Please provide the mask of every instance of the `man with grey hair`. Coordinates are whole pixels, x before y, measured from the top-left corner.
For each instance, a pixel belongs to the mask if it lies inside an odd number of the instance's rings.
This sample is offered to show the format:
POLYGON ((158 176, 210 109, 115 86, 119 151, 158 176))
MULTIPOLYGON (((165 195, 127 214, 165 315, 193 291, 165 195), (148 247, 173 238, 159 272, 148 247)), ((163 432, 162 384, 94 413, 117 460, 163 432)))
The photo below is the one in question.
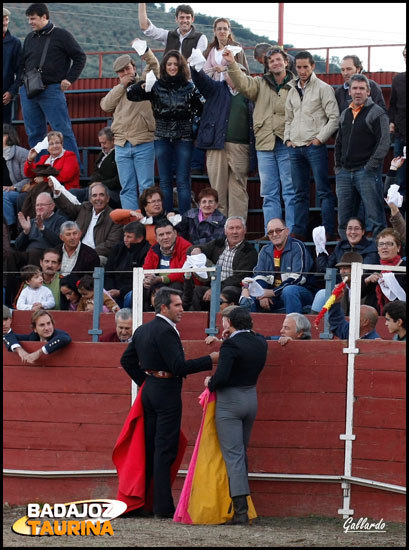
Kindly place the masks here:
POLYGON ((132 339, 132 310, 128 308, 122 308, 115 313, 115 318, 116 330, 103 335, 99 339, 100 342, 116 342, 129 343, 132 339))
POLYGON ((61 243, 59 236, 60 225, 65 222, 67 217, 55 212, 55 202, 48 192, 43 192, 37 195, 35 205, 36 216, 32 221, 28 215, 27 219, 22 212, 18 212, 18 220, 23 230, 16 239, 15 244, 15 248, 18 253, 18 258, 17 265, 19 266, 21 262, 28 264, 40 265, 40 259, 43 251, 48 248, 53 248, 61 243))
MULTIPOLYGON (((224 287, 231 286, 236 287, 240 292, 241 288, 241 282, 243 278, 250 275, 257 262, 257 252, 253 245, 245 240, 246 230, 246 224, 244 219, 239 216, 230 216, 225 223, 225 238, 216 239, 212 241, 194 246, 194 248, 199 248, 213 264, 221 266, 221 291, 224 287)), ((211 298, 211 289, 206 286, 195 286, 192 304, 192 311, 208 310, 211 298)))
POLYGON ((108 189, 104 184, 97 182, 90 185, 89 190, 89 200, 79 205, 74 204, 67 199, 61 192, 56 192, 50 178, 50 186, 54 193, 54 199, 57 206, 72 220, 76 221, 83 235, 82 240, 84 244, 94 249, 100 257, 101 264, 104 265, 114 245, 121 241, 122 237, 122 229, 120 225, 114 223, 110 216, 112 209, 108 206, 109 198, 108 189))
POLYGON ((311 322, 302 314, 294 312, 287 314, 283 322, 280 332, 280 336, 273 336, 265 338, 268 340, 278 340, 279 343, 284 346, 291 340, 307 340, 311 339, 311 322))
POLYGON ((61 273, 64 277, 73 272, 78 279, 86 272, 93 272, 94 268, 100 266, 100 260, 95 250, 81 242, 81 231, 77 223, 72 221, 66 221, 61 225, 60 232, 60 239, 64 243, 55 248, 62 253, 61 273))
POLYGON ((346 225, 348 220, 357 215, 360 199, 365 211, 365 223, 367 231, 372 232, 373 238, 386 227, 381 172, 383 161, 390 148, 389 123, 388 116, 384 109, 374 103, 370 96, 370 85, 365 75, 355 73, 350 80, 350 93, 352 100, 348 108, 342 112, 335 144, 335 156, 336 192, 338 200, 338 232, 342 239, 346 238, 346 225))

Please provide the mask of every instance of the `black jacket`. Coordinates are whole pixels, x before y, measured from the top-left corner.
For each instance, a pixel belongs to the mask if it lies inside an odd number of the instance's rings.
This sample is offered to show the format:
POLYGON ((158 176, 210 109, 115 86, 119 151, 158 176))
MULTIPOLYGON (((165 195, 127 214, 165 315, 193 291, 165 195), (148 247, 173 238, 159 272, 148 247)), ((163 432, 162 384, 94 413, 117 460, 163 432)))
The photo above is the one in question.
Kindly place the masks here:
MULTIPOLYGON (((190 57, 193 48, 196 48, 199 40, 202 35, 202 33, 196 31, 195 27, 192 24, 191 30, 188 36, 183 39, 181 48, 181 52, 186 60, 190 57)), ((168 34, 164 52, 166 53, 170 50, 180 50, 180 36, 177 28, 173 31, 169 31, 168 34)))
POLYGON ((406 71, 395 76, 392 81, 392 88, 390 101, 390 105, 388 113, 391 122, 395 124, 395 134, 406 142, 406 71))
POLYGON ((200 116, 203 108, 203 104, 201 99, 201 95, 192 82, 188 81, 182 77, 178 76, 173 78, 161 79, 156 81, 149 93, 142 88, 143 80, 132 85, 127 88, 127 98, 131 101, 139 101, 150 100, 152 105, 153 112, 156 123, 155 137, 171 139, 193 139, 193 134, 192 123, 195 116, 200 116))
POLYGON ((151 245, 145 240, 140 243, 132 243, 128 249, 124 243, 120 243, 115 246, 109 256, 105 268, 105 277, 104 288, 108 290, 115 289, 120 290, 120 297, 123 298, 127 292, 131 291, 133 284, 133 275, 132 271, 134 267, 142 267, 144 262, 145 257, 151 245), (129 273, 122 273, 126 271, 129 273))
POLYGON ((98 169, 98 165, 101 160, 103 156, 102 151, 99 155, 96 160, 96 167, 90 178, 90 184, 94 182, 100 182, 104 184, 108 189, 115 191, 120 191, 121 187, 115 157, 115 149, 114 147, 104 159, 98 169))
MULTIPOLYGON (((55 329, 51 336, 47 339, 47 343, 44 346, 47 354, 55 352, 69 344, 71 342, 71 338, 69 334, 63 330, 55 329)), ((12 351, 12 345, 18 344, 22 341, 40 341, 39 335, 33 331, 29 334, 16 334, 10 330, 7 334, 3 335, 3 341, 7 347, 8 351, 12 351)))
POLYGON ((86 63, 86 54, 76 41, 70 32, 55 26, 50 22, 40 31, 35 31, 28 34, 24 42, 23 49, 23 58, 21 68, 21 73, 25 70, 26 72, 39 66, 45 42, 47 35, 51 37, 44 64, 42 74, 42 79, 45 85, 50 84, 59 83, 65 79, 72 83, 78 79, 86 63))
MULTIPOLYGON (((349 88, 345 89, 343 84, 335 89, 335 95, 338 105, 340 114, 346 109, 347 109, 352 99, 349 93, 349 88)), ((370 89, 370 96, 374 103, 378 105, 386 111, 386 106, 382 91, 379 85, 374 81, 369 79, 370 89)))
POLYGON ((181 377, 206 370, 212 370, 212 363, 210 355, 186 361, 180 337, 174 328, 163 318, 157 316, 150 322, 142 325, 135 330, 131 342, 121 358, 121 365, 132 379, 140 386, 146 378, 145 371, 150 370, 171 372, 174 376, 181 377))
MULTIPOLYGON (((98 255, 95 250, 88 246, 80 242, 80 248, 77 260, 71 272, 78 280, 87 272, 93 272, 95 267, 100 267, 100 260, 98 255)), ((56 248, 62 255, 63 244, 62 244, 58 246, 56 248)))

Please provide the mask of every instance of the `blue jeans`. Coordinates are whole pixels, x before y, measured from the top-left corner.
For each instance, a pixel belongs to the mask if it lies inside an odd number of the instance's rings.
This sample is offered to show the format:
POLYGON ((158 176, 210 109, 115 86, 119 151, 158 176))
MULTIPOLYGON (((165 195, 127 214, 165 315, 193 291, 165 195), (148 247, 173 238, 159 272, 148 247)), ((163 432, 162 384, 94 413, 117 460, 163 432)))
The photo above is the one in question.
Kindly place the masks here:
POLYGON ((289 147, 290 153, 291 171, 295 194, 295 221, 293 232, 306 238, 309 219, 310 193, 310 170, 312 170, 313 177, 317 194, 320 202, 322 222, 328 234, 333 234, 335 230, 335 198, 331 190, 328 175, 328 154, 326 146, 323 144, 318 146, 314 145, 295 147, 289 147))
POLYGON ((346 238, 345 228, 348 221, 351 217, 357 216, 360 199, 364 208, 366 220, 364 220, 367 230, 372 232, 374 238, 380 231, 386 227, 386 223, 383 194, 383 186, 379 171, 368 171, 363 168, 353 171, 347 170, 342 168, 336 176, 336 191, 338 199, 338 232, 342 239, 346 238))
POLYGON ((138 196, 146 189, 155 185, 154 180, 154 170, 155 152, 153 142, 144 143, 134 146, 127 141, 124 146, 115 145, 115 157, 121 186, 120 197, 122 208, 127 209, 139 209, 139 204, 138 196))
POLYGON ((28 195, 26 193, 22 193, 15 191, 6 191, 8 192, 3 191, 3 213, 7 223, 7 225, 11 225, 17 222, 17 202, 20 197, 28 195))
MULTIPOLYGON (((25 128, 26 130, 30 147, 34 147, 38 142, 42 141, 47 134, 47 121, 53 131, 59 131, 63 134, 64 142, 64 149, 71 151, 75 153, 80 164, 80 156, 74 133, 72 128, 65 95, 61 89, 59 84, 49 84, 45 90, 35 97, 31 99, 27 98, 25 86, 21 86, 19 90, 25 128)), ((40 153, 43 154, 48 154, 48 150, 40 153)))
POLYGON ((263 199, 263 208, 265 232, 267 232, 267 225, 270 220, 274 218, 282 218, 282 211, 280 195, 280 186, 285 208, 285 222, 291 233, 295 222, 294 208, 295 210, 295 193, 291 175, 290 154, 288 149, 278 137, 276 145, 273 151, 257 151, 258 167, 260 182, 260 194, 263 199))
MULTIPOLYGON (((313 301, 313 294, 305 287, 298 285, 287 285, 282 291, 279 297, 274 297, 272 306, 270 304, 270 312, 277 312, 283 310, 287 313, 304 313, 304 308, 311 305, 313 301)), ((253 302, 250 308, 250 312, 267 312, 263 309, 259 306, 259 301, 253 298, 250 298, 253 302)), ((245 307, 244 302, 242 307, 245 307)))
POLYGON ((162 138, 155 141, 155 150, 159 173, 160 181, 160 187, 164 196, 164 207, 165 211, 170 212, 174 210, 173 201, 173 182, 172 159, 175 159, 176 177, 176 184, 178 196, 178 211, 181 215, 191 208, 191 183, 190 176, 191 160, 193 145, 193 141, 173 140, 162 138))

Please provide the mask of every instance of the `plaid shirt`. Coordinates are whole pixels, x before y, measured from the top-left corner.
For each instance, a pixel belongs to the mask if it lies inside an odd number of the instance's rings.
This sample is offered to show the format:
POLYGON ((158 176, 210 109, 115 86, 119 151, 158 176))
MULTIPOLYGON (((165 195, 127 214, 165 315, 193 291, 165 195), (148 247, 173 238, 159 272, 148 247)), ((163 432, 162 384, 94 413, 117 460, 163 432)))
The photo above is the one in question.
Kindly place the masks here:
POLYGON ((223 281, 229 277, 233 275, 233 270, 232 266, 234 257, 237 250, 241 243, 239 243, 230 249, 229 245, 226 238, 226 245, 224 250, 221 254, 218 259, 217 264, 221 266, 221 281, 223 281))

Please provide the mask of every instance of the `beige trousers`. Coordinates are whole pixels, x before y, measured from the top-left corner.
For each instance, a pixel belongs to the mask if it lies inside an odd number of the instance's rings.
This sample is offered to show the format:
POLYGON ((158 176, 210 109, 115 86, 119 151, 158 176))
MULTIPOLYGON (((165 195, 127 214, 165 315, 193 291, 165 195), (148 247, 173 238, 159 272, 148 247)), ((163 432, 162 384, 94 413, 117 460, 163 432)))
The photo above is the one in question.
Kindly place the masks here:
POLYGON ((223 150, 208 150, 206 155, 207 161, 207 171, 211 187, 217 190, 219 197, 219 204, 218 208, 226 217, 235 216, 242 216, 246 221, 248 213, 248 204, 247 181, 249 166, 249 145, 226 142, 223 150))

